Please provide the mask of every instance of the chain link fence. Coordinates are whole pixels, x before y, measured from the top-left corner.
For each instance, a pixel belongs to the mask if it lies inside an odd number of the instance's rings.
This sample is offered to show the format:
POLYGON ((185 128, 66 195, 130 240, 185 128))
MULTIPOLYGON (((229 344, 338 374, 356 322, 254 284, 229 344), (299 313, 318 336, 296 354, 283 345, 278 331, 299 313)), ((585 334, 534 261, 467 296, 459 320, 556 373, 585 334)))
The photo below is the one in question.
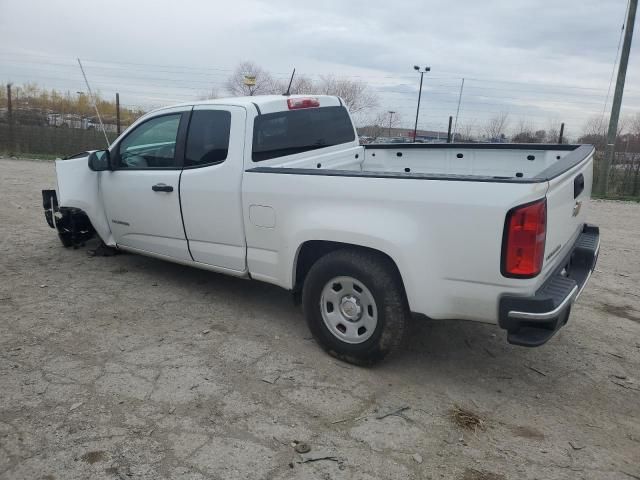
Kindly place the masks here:
MULTIPOLYGON (((63 123, 59 125, 50 125, 34 113, 30 116, 24 116, 9 122, 6 115, 0 115, 0 155, 61 157, 62 158, 87 150, 105 148, 105 140, 103 132, 94 126, 88 128, 80 122, 76 126, 74 122, 63 123)), ((640 153, 634 152, 617 152, 609 171, 609 179, 608 192, 605 198, 640 200, 640 153)), ((603 161, 604 151, 598 150, 595 155, 594 164, 594 184, 593 188, 594 196, 600 191, 599 164, 603 161)), ((110 143, 116 138, 117 134, 113 131, 106 131, 110 143)))
MULTIPOLYGON (((105 148, 105 138, 101 130, 64 127, 59 127, 35 125, 10 125, 6 123, 0 123, 0 153, 7 155, 23 156, 40 155, 65 157, 82 151, 105 148)), ((110 142, 116 139, 117 134, 106 132, 110 142)))
MULTIPOLYGON (((609 181, 607 194, 604 198, 617 199, 626 199, 640 201, 640 153, 634 152, 619 152, 615 154, 614 159, 609 169, 609 181)), ((604 160, 604 151, 596 151, 594 159, 594 178, 593 187, 594 197, 600 190, 600 165, 604 160)))

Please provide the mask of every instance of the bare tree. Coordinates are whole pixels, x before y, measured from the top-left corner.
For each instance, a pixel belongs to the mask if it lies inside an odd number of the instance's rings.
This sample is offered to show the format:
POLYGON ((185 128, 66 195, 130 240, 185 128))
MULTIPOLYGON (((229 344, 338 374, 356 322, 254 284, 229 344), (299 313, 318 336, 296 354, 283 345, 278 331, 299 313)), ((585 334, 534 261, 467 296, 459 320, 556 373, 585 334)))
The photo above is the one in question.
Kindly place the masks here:
MULTIPOLYGON (((553 119, 548 122, 546 141, 548 143, 557 143, 559 139, 560 130, 560 126, 561 122, 557 119, 553 119)), ((565 140, 562 141, 565 142, 565 140)))
POLYGON ((376 94, 372 92, 366 83, 332 76, 322 76, 314 87, 314 93, 339 96, 344 101, 347 107, 352 114, 358 114, 372 109, 378 105, 378 99, 376 94))
POLYGON ((579 143, 585 143, 594 145, 599 150, 605 149, 608 119, 603 119, 598 116, 593 116, 588 119, 583 126, 582 133, 578 140, 579 143))
POLYGON ((202 93, 198 95, 198 100, 204 100, 215 99, 220 97, 218 90, 214 87, 209 90, 202 93))
MULTIPOLYGON (((322 94, 340 96, 352 114, 357 116, 366 112, 378 105, 378 97, 365 82, 330 76, 322 76, 316 83, 303 75, 296 75, 293 80, 290 93, 313 94, 322 94)), ((271 74, 253 62, 246 61, 239 64, 231 76, 227 79, 226 90, 233 95, 244 96, 267 94, 281 94, 287 91, 289 79, 274 79, 271 74)))
POLYGON ((249 96, 276 93, 277 86, 270 73, 269 73, 253 62, 246 61, 239 64, 232 74, 227 80, 226 85, 226 90, 231 94, 237 96, 249 96))
POLYGON ((537 139, 533 131, 533 127, 531 123, 528 119, 520 118, 518 122, 511 138, 511 141, 515 143, 535 143, 537 139))
POLYGON ((475 137, 473 136, 473 132, 474 126, 473 122, 470 122, 462 124, 462 123, 457 126, 457 130, 455 134, 454 141, 457 143, 472 143, 476 141, 475 137))
MULTIPOLYGON (((315 87, 311 79, 303 75, 294 75, 290 90, 290 94, 311 94, 315 92, 315 87)), ((289 86, 290 78, 286 79, 279 79, 274 82, 274 93, 284 94, 289 86)))
POLYGON ((640 113, 637 113, 637 114, 629 119, 629 133, 635 137, 636 137, 636 139, 640 140, 640 113))
POLYGON ((359 129, 362 134, 369 136, 374 140, 380 137, 390 136, 390 130, 398 127, 402 120, 400 114, 396 112, 392 114, 388 111, 383 112, 378 112, 373 118, 366 122, 366 126, 359 129))
POLYGON ((508 113, 504 112, 500 112, 500 113, 490 118, 484 127, 484 132, 486 136, 489 141, 502 141, 505 137, 505 131, 508 125, 508 113))

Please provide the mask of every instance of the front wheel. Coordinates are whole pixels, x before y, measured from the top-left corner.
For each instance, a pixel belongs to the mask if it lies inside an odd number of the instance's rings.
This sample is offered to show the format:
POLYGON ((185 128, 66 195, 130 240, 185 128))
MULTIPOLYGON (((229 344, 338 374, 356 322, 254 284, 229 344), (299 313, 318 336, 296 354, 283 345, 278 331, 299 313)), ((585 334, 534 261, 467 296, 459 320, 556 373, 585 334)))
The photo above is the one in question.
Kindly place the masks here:
POLYGON ((400 277, 390 259, 374 252, 352 249, 345 249, 332 252, 321 258, 312 266, 304 282, 302 302, 307 323, 315 339, 330 354, 342 360, 359 365, 371 365, 381 360, 401 344, 408 317, 408 309, 400 277))

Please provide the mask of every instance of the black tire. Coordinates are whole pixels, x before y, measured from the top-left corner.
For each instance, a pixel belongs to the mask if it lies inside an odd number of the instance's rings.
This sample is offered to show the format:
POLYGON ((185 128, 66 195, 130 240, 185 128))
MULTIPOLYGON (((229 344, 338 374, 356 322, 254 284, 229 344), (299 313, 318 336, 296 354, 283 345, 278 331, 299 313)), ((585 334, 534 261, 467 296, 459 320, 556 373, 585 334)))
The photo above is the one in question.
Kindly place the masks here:
POLYGON ((62 244, 65 248, 68 248, 73 246, 72 235, 71 233, 65 233, 58 233, 59 238, 62 244))
POLYGON ((327 254, 314 263, 304 281, 302 296, 303 309, 310 331, 321 347, 331 355, 346 362, 362 366, 368 366, 380 361, 401 345, 409 317, 409 311, 401 280, 396 268, 389 258, 371 251, 355 249, 342 249, 327 254), (332 333, 323 320, 321 303, 322 291, 329 281, 339 276, 349 276, 361 283, 372 293, 377 309, 377 323, 373 333, 365 342, 353 344, 345 342, 332 333))

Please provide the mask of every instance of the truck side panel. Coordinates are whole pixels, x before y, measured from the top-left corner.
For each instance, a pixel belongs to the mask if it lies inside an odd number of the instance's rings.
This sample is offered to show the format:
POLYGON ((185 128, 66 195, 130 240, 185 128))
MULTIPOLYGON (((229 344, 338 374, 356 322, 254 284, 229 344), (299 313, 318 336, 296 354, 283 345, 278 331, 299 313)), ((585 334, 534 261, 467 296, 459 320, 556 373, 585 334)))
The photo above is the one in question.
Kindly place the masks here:
POLYGON ((294 285, 295 260, 300 246, 307 240, 324 240, 364 246, 382 251, 394 260, 402 275, 411 310, 435 318, 462 318, 495 322, 497 317, 497 299, 500 293, 507 292, 517 295, 531 294, 540 283, 538 279, 514 280, 503 277, 500 272, 501 244, 506 211, 511 207, 545 197, 547 182, 523 184, 406 179, 367 178, 348 176, 301 175, 282 173, 244 172, 243 197, 248 267, 253 277, 288 288, 294 285), (272 209, 275 217, 274 227, 268 228, 254 224, 249 215, 251 207, 256 205, 272 209))

